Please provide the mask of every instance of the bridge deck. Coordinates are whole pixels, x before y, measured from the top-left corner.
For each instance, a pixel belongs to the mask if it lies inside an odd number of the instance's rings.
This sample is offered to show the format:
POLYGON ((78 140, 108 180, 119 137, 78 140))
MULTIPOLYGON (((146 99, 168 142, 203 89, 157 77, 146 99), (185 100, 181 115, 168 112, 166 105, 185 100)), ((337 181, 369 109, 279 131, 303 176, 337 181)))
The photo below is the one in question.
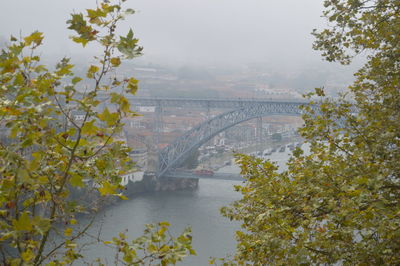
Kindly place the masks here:
MULTIPOLYGON (((303 104, 308 102, 301 99, 278 99, 256 98, 190 98, 163 98, 143 97, 139 97, 127 95, 128 100, 135 106, 151 106, 174 107, 192 107, 221 108, 226 108, 235 109, 252 105, 257 104, 296 104, 298 105, 303 104)), ((106 99, 110 96, 106 94, 98 94, 98 99, 106 99)))

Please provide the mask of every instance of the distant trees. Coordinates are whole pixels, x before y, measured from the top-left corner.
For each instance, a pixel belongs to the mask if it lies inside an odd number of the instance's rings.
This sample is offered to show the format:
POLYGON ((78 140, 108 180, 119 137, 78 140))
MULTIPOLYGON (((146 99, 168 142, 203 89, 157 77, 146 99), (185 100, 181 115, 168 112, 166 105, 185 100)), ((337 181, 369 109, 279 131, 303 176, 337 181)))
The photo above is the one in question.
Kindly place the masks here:
POLYGON ((272 138, 273 141, 278 141, 276 142, 282 141, 282 134, 278 133, 273 133, 271 138, 272 138))
POLYGON ((196 150, 191 153, 182 165, 182 166, 187 168, 188 169, 194 169, 198 167, 199 165, 199 160, 200 152, 197 150, 196 150))
MULTIPOLYGON (((132 169, 133 165, 128 155, 129 150, 124 144, 113 137, 123 129, 122 118, 134 115, 124 94, 135 94, 138 81, 131 77, 119 79, 115 72, 123 61, 140 55, 142 50, 131 29, 125 36, 117 36, 116 26, 127 15, 135 13, 132 9, 121 9, 122 0, 116 4, 104 0, 94 9, 87 9, 86 14, 78 13, 72 14, 67 26, 76 33, 71 40, 84 46, 94 42, 104 50, 86 70, 86 82, 92 86, 78 87, 84 77, 75 76, 69 58, 64 58, 51 70, 40 63, 40 58, 35 52, 45 39, 40 31, 20 39, 11 37, 9 46, 2 50, 0 56, 0 130, 7 136, 0 139, 0 264, 5 265, 58 265, 71 264, 82 257, 81 248, 77 241, 91 225, 94 220, 82 225, 76 218, 77 214, 96 212, 98 207, 95 202, 89 207, 83 205, 80 199, 71 199, 71 189, 81 188, 83 198, 94 191, 102 197, 111 196, 125 198, 120 192, 121 175, 132 169), (100 94, 107 95, 106 99, 100 100, 96 97, 100 94), (98 107, 102 104, 107 105, 104 109, 98 107)), ((191 247, 190 229, 185 230, 177 239, 170 237, 167 224, 162 222, 156 225, 148 225, 143 236, 131 242, 122 234, 105 244, 115 247, 118 253, 115 263, 134 265, 150 263, 156 261, 162 264, 173 263, 194 252, 191 247)))
POLYGON ((333 264, 354 265, 397 265, 400 260, 400 107, 400 1, 396 0, 324 0, 324 15, 332 27, 313 33, 316 38, 314 48, 321 51, 326 60, 349 64, 354 56, 362 53, 367 56, 367 63, 355 74, 356 80, 339 100, 325 99, 323 89, 316 89, 315 95, 323 97, 312 103, 320 106, 317 114, 310 106, 304 106, 304 116, 305 126, 299 131, 310 145, 310 154, 305 154, 299 149, 295 150, 286 171, 277 174, 277 167, 273 163, 239 154, 237 160, 247 181, 244 185, 236 187, 244 197, 221 211, 225 216, 242 222, 243 230, 237 232, 237 251, 233 261, 226 264, 285 265, 333 264))

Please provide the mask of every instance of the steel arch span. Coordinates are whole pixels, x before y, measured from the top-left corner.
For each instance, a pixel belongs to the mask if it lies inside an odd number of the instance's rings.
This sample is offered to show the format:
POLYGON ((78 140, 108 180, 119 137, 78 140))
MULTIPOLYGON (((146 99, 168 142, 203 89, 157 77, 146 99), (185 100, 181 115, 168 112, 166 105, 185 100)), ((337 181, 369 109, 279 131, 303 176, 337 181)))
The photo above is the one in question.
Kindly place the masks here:
POLYGON ((196 149, 221 132, 242 122, 255 118, 270 115, 294 115, 298 116, 302 113, 299 107, 305 103, 291 102, 271 102, 269 103, 257 104, 251 105, 238 109, 224 113, 201 123, 179 137, 171 144, 160 151, 158 158, 158 177, 162 177, 170 170, 182 163, 190 155, 192 151, 196 149))

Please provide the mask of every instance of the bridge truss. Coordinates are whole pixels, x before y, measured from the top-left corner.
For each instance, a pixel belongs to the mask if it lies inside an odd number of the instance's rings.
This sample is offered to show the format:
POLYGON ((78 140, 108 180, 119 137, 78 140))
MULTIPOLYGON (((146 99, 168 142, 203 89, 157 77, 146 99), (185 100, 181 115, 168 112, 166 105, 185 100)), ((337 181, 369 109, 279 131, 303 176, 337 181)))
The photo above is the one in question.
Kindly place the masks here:
POLYGON ((234 104, 242 103, 241 108, 221 114, 202 123, 193 128, 178 138, 171 144, 160 151, 159 156, 158 177, 164 177, 168 172, 182 164, 187 157, 195 150, 212 138, 221 132, 242 122, 255 118, 270 115, 301 115, 301 110, 299 107, 305 102, 268 102, 246 101, 244 105, 243 102, 236 102, 234 104))

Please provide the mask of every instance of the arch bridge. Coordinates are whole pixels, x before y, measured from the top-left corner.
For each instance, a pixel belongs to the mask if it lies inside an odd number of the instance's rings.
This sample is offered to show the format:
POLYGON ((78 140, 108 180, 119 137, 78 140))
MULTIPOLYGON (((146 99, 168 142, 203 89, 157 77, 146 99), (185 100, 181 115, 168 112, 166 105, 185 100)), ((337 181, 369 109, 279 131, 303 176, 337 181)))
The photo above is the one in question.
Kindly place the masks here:
MULTIPOLYGON (((221 114, 201 123, 179 137, 172 143, 160 151, 158 157, 158 171, 157 176, 160 178, 167 176, 172 170, 182 164, 187 157, 195 150, 212 138, 227 129, 245 121, 269 115, 284 115, 299 116, 302 112, 299 107, 305 103, 304 101, 288 101, 254 100, 245 100, 241 99, 237 100, 196 100, 192 99, 188 101, 193 105, 210 106, 219 108, 223 107, 228 108, 236 108, 235 110, 229 111, 221 114)), ((166 104, 175 104, 183 99, 167 99, 166 104)))

